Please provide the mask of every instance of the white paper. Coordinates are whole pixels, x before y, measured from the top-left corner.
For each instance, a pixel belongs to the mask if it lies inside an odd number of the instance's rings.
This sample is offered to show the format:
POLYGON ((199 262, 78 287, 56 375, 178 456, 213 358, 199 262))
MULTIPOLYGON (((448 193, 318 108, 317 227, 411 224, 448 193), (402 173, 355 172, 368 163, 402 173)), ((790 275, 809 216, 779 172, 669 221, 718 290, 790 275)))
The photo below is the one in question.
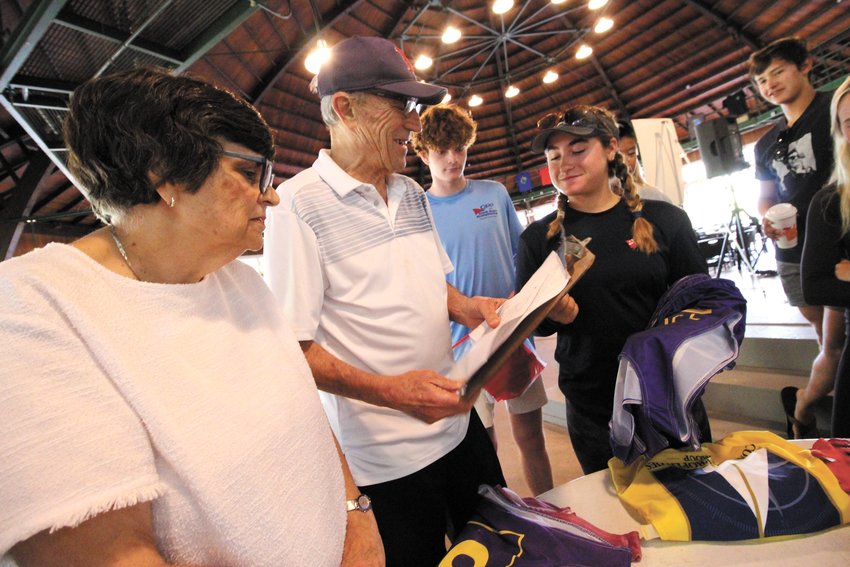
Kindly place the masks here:
POLYGON ((553 251, 517 294, 507 300, 498 310, 501 320, 499 326, 493 329, 485 322, 471 332, 468 339, 472 344, 463 357, 454 364, 446 375, 452 379, 466 381, 487 362, 490 357, 510 336, 527 315, 562 291, 570 280, 570 276, 556 253, 553 251))

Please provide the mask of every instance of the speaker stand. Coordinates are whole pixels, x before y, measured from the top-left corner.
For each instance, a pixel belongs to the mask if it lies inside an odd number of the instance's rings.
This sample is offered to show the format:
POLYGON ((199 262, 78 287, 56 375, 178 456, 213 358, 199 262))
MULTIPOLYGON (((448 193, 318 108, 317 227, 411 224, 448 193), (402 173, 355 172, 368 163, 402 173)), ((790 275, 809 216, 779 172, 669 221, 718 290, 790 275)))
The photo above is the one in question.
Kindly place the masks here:
POLYGON ((748 218, 752 218, 743 208, 739 207, 733 187, 730 182, 727 186, 732 195, 733 209, 722 242, 718 261, 716 269, 715 278, 720 276, 727 252, 731 252, 739 270, 743 265, 752 276, 761 275, 756 271, 755 266, 766 246, 764 240, 759 251, 755 254, 747 244, 745 231, 741 219, 742 214, 748 218))

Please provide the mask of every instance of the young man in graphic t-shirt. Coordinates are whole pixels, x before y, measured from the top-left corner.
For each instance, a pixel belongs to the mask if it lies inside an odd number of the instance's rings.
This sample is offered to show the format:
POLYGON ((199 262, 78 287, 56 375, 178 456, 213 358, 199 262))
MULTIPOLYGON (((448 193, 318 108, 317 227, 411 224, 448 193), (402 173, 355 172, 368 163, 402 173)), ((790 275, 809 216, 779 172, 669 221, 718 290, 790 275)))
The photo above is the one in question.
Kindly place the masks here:
MULTIPOLYGON (((455 269, 447 275, 447 281, 464 294, 508 297, 515 289, 515 255, 522 228, 506 188, 498 182, 466 179, 464 173, 468 149, 475 140, 476 124, 467 111, 454 105, 440 105, 427 109, 422 116, 422 131, 413 134, 414 148, 431 172, 432 184, 427 194, 440 239, 455 269)), ((548 401, 542 381, 538 378, 523 395, 507 402, 513 435, 520 450, 525 477, 532 492, 536 495, 552 488, 553 480, 542 427, 542 407, 548 401)), ((483 389, 474 406, 495 444, 493 418, 495 402, 483 389)), ((452 322, 452 339, 455 344, 471 331, 463 325, 452 322)), ((469 343, 461 343, 454 351, 455 358, 460 358, 469 343)))
MULTIPOLYGON (((796 38, 783 38, 752 54, 749 61, 750 76, 764 99, 781 107, 783 115, 755 145, 756 176, 760 181, 759 211, 763 216, 770 207, 778 203, 790 203, 797 208, 798 245, 788 249, 776 248, 777 267, 789 304, 796 307, 816 331, 821 351, 814 361, 806 389, 786 388, 783 397, 787 406, 795 405, 793 415, 789 414, 789 430, 795 438, 817 436, 812 404, 831 392, 844 340, 844 324, 843 311, 806 304, 802 295, 800 265, 805 235, 806 214, 813 195, 826 184, 833 167, 833 147, 830 132, 830 93, 815 91, 809 78, 813 63, 804 42, 796 38)), ((764 233, 775 241, 781 234, 767 219, 763 219, 764 233)))

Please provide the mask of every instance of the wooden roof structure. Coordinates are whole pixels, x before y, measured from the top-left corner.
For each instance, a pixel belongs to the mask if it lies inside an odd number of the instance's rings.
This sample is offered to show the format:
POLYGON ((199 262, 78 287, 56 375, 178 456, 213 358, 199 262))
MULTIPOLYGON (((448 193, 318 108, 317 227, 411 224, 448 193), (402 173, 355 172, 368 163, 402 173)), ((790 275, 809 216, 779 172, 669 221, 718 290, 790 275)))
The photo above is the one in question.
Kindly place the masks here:
MULTIPOLYGON (((308 167, 330 139, 320 117, 318 100, 307 88, 313 75, 304 68, 305 57, 320 39, 332 44, 354 35, 381 36, 394 41, 412 60, 424 53, 434 60, 432 68, 420 72, 421 78, 446 86, 459 105, 476 93, 484 103, 471 110, 479 125, 478 140, 469 152, 468 176, 499 179, 512 189, 514 174, 543 166, 543 158, 529 151, 537 119, 547 112, 578 103, 605 106, 624 119, 663 117, 672 119, 683 145, 693 144, 692 122, 729 114, 722 103, 730 96, 746 103, 749 119, 741 130, 759 128, 775 111, 757 97, 747 77, 746 61, 752 51, 780 37, 794 34, 806 40, 816 59, 815 86, 833 84, 850 73, 850 3, 836 0, 611 0, 598 10, 589 9, 588 0, 520 0, 504 15, 493 14, 490 1, 472 0, 0 0, 0 261, 52 240, 71 240, 100 226, 83 194, 67 174, 61 129, 71 91, 82 82, 108 71, 142 65, 157 65, 198 76, 244 96, 258 108, 275 131, 277 183, 308 167), (461 30, 462 40, 444 45, 439 38, 448 24, 461 30), (592 29, 603 15, 615 22, 611 30, 598 34, 592 29), (575 54, 583 43, 593 48, 591 56, 578 60, 575 54), (559 73, 559 79, 546 85, 541 78, 549 69, 559 73), (521 91, 511 99, 503 94, 511 84, 521 91)), ((427 169, 410 156, 406 173, 428 185, 427 169)))

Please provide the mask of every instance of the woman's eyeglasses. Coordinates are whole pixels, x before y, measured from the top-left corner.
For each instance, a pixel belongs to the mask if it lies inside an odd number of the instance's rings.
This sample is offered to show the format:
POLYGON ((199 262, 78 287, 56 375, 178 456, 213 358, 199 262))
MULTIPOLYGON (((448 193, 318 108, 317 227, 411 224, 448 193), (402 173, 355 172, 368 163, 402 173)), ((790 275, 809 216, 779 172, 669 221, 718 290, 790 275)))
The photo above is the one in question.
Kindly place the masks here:
POLYGON ((367 93, 376 96, 403 103, 403 112, 406 116, 415 110, 420 115, 425 105, 418 103, 418 98, 401 95, 392 94, 384 91, 374 90, 368 90, 367 93))
POLYGON ((274 162, 272 160, 260 156, 250 155, 224 150, 222 150, 222 154, 231 157, 242 159, 261 164, 262 165, 261 172, 259 179, 259 190, 261 194, 266 194, 265 193, 272 183, 274 174, 273 169, 274 162))
POLYGON ((538 129, 548 129, 563 124, 575 127, 586 128, 595 130, 600 129, 604 129, 595 113, 591 109, 579 108, 574 108, 564 112, 556 112, 550 113, 542 117, 537 123, 538 129))

